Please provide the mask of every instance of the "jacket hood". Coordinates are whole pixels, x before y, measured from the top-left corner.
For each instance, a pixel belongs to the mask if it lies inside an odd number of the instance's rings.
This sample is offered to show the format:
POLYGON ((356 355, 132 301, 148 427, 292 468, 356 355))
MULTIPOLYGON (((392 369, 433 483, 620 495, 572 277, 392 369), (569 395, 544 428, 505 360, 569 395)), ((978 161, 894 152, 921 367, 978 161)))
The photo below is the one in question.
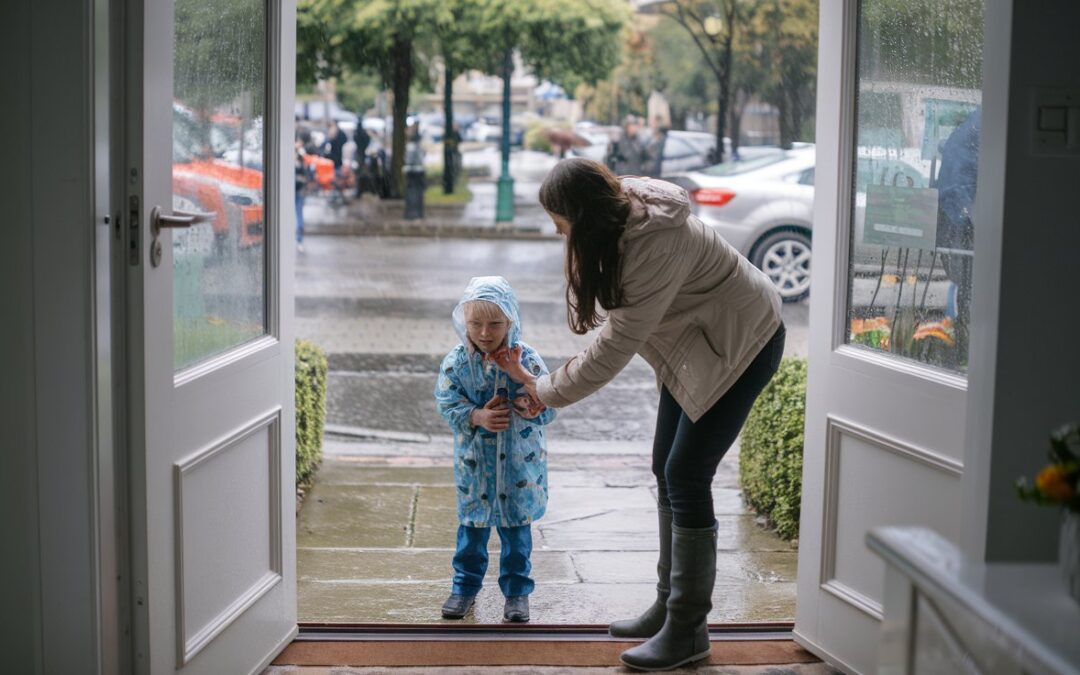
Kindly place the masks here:
POLYGON ((631 198, 631 211, 624 230, 623 239, 630 239, 650 232, 677 227, 684 224, 691 211, 688 195, 683 188, 662 180, 628 176, 621 178, 621 185, 631 198))
POLYGON ((471 278, 452 314, 453 325, 462 344, 472 352, 473 346, 467 338, 464 310, 464 303, 476 300, 483 300, 496 304, 510 322, 507 338, 507 344, 512 347, 520 341, 521 325, 518 301, 508 281, 500 276, 485 276, 471 278))

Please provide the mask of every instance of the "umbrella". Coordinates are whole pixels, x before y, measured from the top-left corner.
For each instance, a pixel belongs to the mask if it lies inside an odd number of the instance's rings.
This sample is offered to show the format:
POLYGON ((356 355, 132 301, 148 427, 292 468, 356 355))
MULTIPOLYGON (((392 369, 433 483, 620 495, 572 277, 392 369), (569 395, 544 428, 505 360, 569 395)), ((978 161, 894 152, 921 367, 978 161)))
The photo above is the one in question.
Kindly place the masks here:
POLYGON ((591 146, 592 142, 570 129, 554 128, 548 128, 543 131, 551 144, 566 148, 591 146))

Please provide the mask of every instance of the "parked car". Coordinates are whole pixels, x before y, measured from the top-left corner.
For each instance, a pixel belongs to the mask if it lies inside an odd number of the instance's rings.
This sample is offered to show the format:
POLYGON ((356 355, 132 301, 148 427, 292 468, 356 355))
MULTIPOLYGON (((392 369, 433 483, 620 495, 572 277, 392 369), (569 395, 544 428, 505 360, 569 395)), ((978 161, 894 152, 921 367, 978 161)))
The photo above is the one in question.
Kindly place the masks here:
MULTIPOLYGON (((809 296, 815 167, 815 151, 813 145, 802 145, 794 149, 724 163, 703 169, 664 177, 688 190, 694 212, 705 224, 714 228, 773 281, 785 303, 801 300, 809 296)), ((925 189, 929 181, 922 170, 902 160, 861 157, 856 161, 855 242, 861 242, 866 187, 869 183, 925 189)), ((871 256, 874 248, 856 245, 853 255, 871 256)))
MULTIPOLYGON (((660 175, 665 176, 704 168, 714 164, 714 152, 716 144, 716 134, 692 131, 670 130, 665 141, 660 175)), ((569 154, 604 162, 608 154, 609 145, 620 137, 622 130, 618 127, 602 127, 594 125, 580 125, 574 130, 592 143, 587 146, 579 146, 571 149, 569 154)), ((777 154, 781 152, 780 148, 773 146, 740 146, 739 151, 741 158, 750 158, 768 154, 777 154)), ((731 156, 731 144, 730 139, 725 138, 725 156, 731 156)))
MULTIPOLYGON (((173 208, 208 215, 214 250, 221 254, 262 245, 264 237, 263 174, 260 168, 251 168, 255 157, 261 158, 261 144, 256 144, 254 134, 249 139, 251 154, 245 154, 244 167, 235 160, 225 159, 236 140, 230 138, 230 127, 212 122, 199 124, 191 112, 179 104, 173 104, 173 161, 172 174, 173 208)), ((174 245, 192 237, 177 236, 174 240, 174 245)))

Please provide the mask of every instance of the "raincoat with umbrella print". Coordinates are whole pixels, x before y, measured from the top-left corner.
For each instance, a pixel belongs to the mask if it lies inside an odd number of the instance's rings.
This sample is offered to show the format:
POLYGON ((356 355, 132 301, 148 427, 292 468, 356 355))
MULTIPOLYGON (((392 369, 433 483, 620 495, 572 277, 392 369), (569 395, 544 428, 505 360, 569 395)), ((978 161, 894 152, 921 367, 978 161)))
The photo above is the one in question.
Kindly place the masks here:
POLYGON ((537 376, 548 373, 547 367, 537 352, 521 340, 521 323, 518 302, 510 285, 502 276, 473 277, 452 314, 453 325, 461 341, 442 361, 434 394, 439 412, 454 432, 454 474, 456 489, 458 517, 461 524, 472 527, 515 527, 532 523, 544 514, 548 498, 546 441, 543 427, 554 419, 555 411, 550 407, 531 420, 511 412, 509 429, 496 433, 471 425, 471 411, 484 406, 497 392, 511 401, 526 393, 478 349, 467 337, 464 304, 478 299, 496 304, 510 322, 506 340, 508 347, 521 346, 523 365, 537 376))

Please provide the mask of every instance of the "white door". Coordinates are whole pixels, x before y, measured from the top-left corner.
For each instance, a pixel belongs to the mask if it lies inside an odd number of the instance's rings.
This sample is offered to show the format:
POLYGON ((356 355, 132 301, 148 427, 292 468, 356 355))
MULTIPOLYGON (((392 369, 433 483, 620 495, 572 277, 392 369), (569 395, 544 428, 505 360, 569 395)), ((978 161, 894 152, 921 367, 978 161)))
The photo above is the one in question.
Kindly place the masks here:
POLYGON ((971 132, 980 101, 983 16, 981 0, 824 0, 821 4, 814 247, 807 411, 795 634, 800 643, 832 663, 852 672, 874 672, 882 611, 883 563, 866 549, 865 536, 870 527, 891 524, 922 524, 959 543, 960 497, 966 400, 966 299, 970 284, 970 222, 964 220, 974 192, 972 166, 978 149, 971 132))
POLYGON ((127 221, 138 228, 128 232, 131 474, 134 639, 137 673, 257 673, 293 638, 296 628, 292 288, 292 118, 295 4, 265 0, 132 0, 128 5, 125 54, 127 162, 125 169, 127 221))

